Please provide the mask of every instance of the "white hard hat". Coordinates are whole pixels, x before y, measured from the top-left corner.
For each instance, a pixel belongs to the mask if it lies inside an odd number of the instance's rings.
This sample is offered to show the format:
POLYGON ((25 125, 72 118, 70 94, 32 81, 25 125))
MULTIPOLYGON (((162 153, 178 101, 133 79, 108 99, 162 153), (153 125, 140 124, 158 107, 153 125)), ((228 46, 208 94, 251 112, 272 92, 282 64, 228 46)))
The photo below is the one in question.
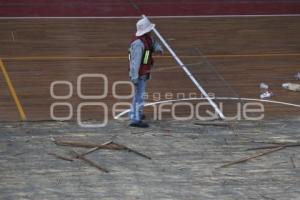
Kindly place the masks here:
POLYGON ((155 26, 155 24, 153 24, 146 18, 142 18, 144 19, 141 19, 137 22, 136 27, 137 29, 136 36, 141 36, 151 31, 155 26))

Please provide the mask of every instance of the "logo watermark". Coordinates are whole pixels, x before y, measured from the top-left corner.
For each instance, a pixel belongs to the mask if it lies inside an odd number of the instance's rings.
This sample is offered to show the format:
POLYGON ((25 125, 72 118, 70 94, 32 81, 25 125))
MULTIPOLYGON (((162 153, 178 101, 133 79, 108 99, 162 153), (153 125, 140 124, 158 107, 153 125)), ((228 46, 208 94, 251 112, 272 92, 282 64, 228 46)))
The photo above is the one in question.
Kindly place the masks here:
MULTIPOLYGON (((76 120, 79 126, 89 128, 103 127, 107 125, 110 116, 116 119, 127 119, 128 115, 127 114, 131 105, 130 101, 134 94, 135 86, 129 81, 114 81, 109 88, 109 80, 107 76, 103 74, 82 74, 77 77, 76 84, 74 85, 69 81, 63 80, 53 81, 50 86, 50 95, 55 100, 50 107, 50 116, 52 120, 60 121, 71 120, 76 116, 76 120), (98 114, 102 116, 102 121, 94 123, 83 121, 83 110, 88 107, 96 108, 102 111, 98 114), (99 94, 86 94, 82 86, 84 82, 91 79, 99 79, 99 94), (69 111, 64 116, 55 116, 55 110, 59 107, 63 107, 69 111), (81 101, 76 107, 70 103, 71 98, 75 96, 79 97, 81 101), (62 87, 67 88, 66 94, 62 95, 57 94, 54 92, 62 87), (118 101, 109 107, 104 99, 108 98, 118 101), (118 93, 118 88, 129 88, 124 92, 118 93), (76 94, 74 94, 74 87, 76 87, 76 94)), ((195 119, 202 120, 204 121, 218 119, 218 114, 213 110, 211 106, 201 94, 194 93, 179 93, 167 92, 165 93, 155 92, 151 94, 145 93, 144 97, 145 101, 150 101, 154 102, 145 106, 152 108, 153 120, 162 120, 166 114, 174 120, 185 121, 195 119)), ((235 102, 235 105, 231 106, 236 111, 233 116, 225 116, 227 120, 263 120, 265 111, 263 103, 258 101, 256 102, 235 102)), ((220 110, 224 113, 224 108, 226 105, 223 101, 217 104, 220 110)), ((214 93, 208 93, 211 99, 217 99, 214 93)))

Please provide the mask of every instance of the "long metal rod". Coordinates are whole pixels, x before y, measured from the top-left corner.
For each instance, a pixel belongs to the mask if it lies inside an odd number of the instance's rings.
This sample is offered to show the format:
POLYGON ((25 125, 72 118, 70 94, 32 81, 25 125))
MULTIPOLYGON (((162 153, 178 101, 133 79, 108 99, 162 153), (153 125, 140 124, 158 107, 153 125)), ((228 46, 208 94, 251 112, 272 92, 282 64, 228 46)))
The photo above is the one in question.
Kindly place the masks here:
MULTIPOLYGON (((185 65, 176 54, 168 44, 157 30, 156 28, 153 28, 153 31, 161 41, 170 53, 172 56, 184 71, 187 75, 192 81, 195 85, 205 97, 218 114, 221 119, 225 119, 225 116, 215 103, 209 96, 207 93, 190 72, 185 65)), ((147 18, 148 19, 145 15, 142 15, 143 18, 147 18)))

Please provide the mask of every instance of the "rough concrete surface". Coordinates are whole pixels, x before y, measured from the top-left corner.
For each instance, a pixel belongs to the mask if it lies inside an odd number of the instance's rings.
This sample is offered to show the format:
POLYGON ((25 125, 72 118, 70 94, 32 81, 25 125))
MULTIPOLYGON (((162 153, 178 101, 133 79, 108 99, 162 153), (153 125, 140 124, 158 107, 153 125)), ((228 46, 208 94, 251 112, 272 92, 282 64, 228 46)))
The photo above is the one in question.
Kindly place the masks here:
POLYGON ((224 168, 220 168, 223 164, 253 155, 267 150, 260 150, 246 151, 247 148, 267 146, 277 143, 295 143, 300 142, 299 119, 273 120, 256 122, 252 121, 242 121, 218 126, 212 125, 196 125, 197 121, 188 121, 183 122, 167 120, 150 122, 152 128, 144 130, 129 128, 126 122, 111 121, 107 127, 94 129, 81 128, 72 122, 52 122, 2 123, 0 127, 0 200, 28 199, 32 200, 77 199, 104 199, 108 200, 129 199, 176 199, 181 200, 208 199, 233 200, 250 199, 283 200, 300 199, 300 147, 290 147, 238 164, 224 168), (99 150, 88 155, 86 157, 109 170, 109 173, 104 173, 76 158, 73 162, 58 159, 47 153, 54 153, 71 158, 70 151, 85 152, 89 149, 64 146, 59 146, 53 143, 52 138, 86 142, 101 143, 112 140, 152 157, 151 161, 128 151, 99 150))

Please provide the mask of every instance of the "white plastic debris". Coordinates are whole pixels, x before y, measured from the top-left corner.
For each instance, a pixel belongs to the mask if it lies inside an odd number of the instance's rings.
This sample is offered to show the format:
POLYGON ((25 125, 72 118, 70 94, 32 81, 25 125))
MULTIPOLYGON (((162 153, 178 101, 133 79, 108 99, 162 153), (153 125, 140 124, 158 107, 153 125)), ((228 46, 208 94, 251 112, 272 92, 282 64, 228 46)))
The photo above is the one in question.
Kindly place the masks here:
POLYGON ((267 91, 263 93, 260 95, 261 100, 262 99, 264 99, 269 98, 275 95, 271 92, 267 91))
POLYGON ((269 98, 273 96, 274 95, 273 93, 269 91, 269 85, 267 83, 261 82, 259 86, 261 91, 260 98, 263 99, 269 98))
POLYGON ((296 80, 300 80, 300 72, 295 75, 296 80))
POLYGON ((283 88, 288 89, 290 84, 291 83, 283 83, 282 86, 283 88))
POLYGON ((300 84, 290 83, 284 83, 283 82, 282 87, 289 90, 294 91, 300 92, 300 84))
POLYGON ((268 84, 267 84, 263 82, 261 83, 260 84, 260 89, 264 90, 268 90, 269 88, 268 84))

